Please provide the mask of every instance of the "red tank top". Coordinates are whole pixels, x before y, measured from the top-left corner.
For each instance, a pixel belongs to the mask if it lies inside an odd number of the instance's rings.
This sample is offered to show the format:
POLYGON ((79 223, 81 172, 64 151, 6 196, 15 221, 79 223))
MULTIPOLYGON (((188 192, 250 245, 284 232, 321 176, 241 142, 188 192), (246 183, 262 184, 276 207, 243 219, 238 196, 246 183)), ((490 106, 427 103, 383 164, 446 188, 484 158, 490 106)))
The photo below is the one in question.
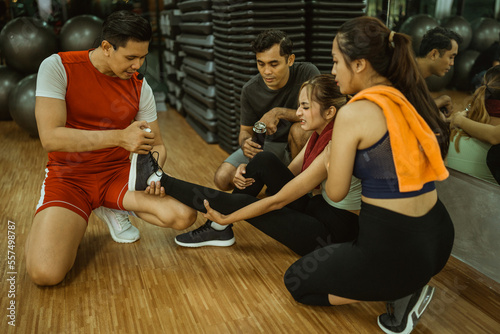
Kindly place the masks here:
MULTIPOLYGON (((101 130, 124 129, 131 124, 138 112, 142 85, 142 80, 137 79, 137 72, 130 80, 125 80, 100 73, 91 63, 87 51, 77 51, 73 52, 63 52, 59 53, 67 75, 67 87, 65 101, 66 101, 67 115, 66 127, 71 128, 89 130, 101 130)), ((114 165, 118 162, 128 162, 129 152, 121 147, 114 147, 88 152, 69 153, 65 152, 49 152, 49 164, 59 165, 86 166, 92 168, 97 165, 101 168, 114 165)))

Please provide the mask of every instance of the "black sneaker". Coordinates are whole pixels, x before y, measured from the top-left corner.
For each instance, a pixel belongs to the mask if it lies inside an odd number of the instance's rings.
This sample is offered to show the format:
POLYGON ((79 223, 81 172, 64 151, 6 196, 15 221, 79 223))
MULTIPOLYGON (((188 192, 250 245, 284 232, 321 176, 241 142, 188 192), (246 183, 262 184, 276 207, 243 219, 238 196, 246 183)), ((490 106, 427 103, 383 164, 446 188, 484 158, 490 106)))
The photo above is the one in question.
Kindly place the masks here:
POLYGON ((232 228, 232 224, 228 225, 224 230, 220 231, 215 229, 211 227, 212 221, 208 220, 205 224, 198 228, 192 231, 176 236, 175 241, 178 245, 185 247, 219 246, 222 247, 232 246, 235 242, 234 234, 232 228))
POLYGON ((387 303, 387 312, 378 317, 378 325, 385 333, 392 334, 409 334, 414 328, 432 299, 435 288, 427 285, 413 294, 397 300, 396 301, 387 303))
MULTIPOLYGON (((156 159, 150 151, 149 153, 145 154, 138 154, 136 153, 132 154, 131 162, 131 166, 129 176, 128 189, 131 191, 140 191, 145 190, 151 181, 159 181, 163 173, 162 168, 158 165, 157 158, 156 159), (152 179, 148 183, 148 179, 152 176, 152 179)), ((159 152, 152 152, 155 153, 159 155, 159 152)))

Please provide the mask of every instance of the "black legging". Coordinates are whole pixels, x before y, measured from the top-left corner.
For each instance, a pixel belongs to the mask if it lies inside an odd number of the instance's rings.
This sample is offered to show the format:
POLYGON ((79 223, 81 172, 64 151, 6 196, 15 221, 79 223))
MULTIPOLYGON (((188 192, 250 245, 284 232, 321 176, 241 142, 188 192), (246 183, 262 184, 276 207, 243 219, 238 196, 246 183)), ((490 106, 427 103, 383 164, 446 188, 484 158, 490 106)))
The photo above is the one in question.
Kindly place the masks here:
POLYGON ((450 217, 443 204, 438 200, 435 206, 423 217, 410 217, 379 207, 363 203, 359 219, 359 236, 355 241, 346 243, 329 245, 308 254, 294 263, 285 273, 284 280, 286 287, 296 300, 304 304, 329 306, 328 294, 356 300, 373 301, 388 301, 398 299, 413 293, 423 286, 444 267, 450 255, 454 239, 454 229, 450 217))
POLYGON ((500 143, 499 145, 495 145, 493 146, 488 150, 486 162, 488 167, 496 181, 500 184, 500 143))
MULTIPOLYGON (((321 195, 313 196, 305 195, 283 208, 246 220, 252 225, 297 253, 302 256, 318 248, 334 243, 349 241, 356 238, 358 231, 358 216, 348 211, 335 208, 328 204, 321 195)), ((270 194, 275 194, 289 181, 294 177, 290 170, 273 154, 268 152, 261 152, 254 157, 247 166, 245 177, 255 179, 255 183, 243 191, 237 189, 231 194, 172 178, 164 174, 160 182, 167 194, 198 211, 207 213, 202 201, 207 198, 211 207, 223 214, 229 214, 258 200, 257 196, 265 184, 270 194)))

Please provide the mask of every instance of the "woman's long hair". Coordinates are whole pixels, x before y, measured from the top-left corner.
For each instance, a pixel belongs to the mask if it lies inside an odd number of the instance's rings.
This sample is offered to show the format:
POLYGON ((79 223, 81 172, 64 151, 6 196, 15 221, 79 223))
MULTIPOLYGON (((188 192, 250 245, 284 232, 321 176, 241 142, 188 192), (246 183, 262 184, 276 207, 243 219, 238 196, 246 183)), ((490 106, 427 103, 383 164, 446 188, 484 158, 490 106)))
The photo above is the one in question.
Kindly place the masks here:
POLYGON ((438 109, 419 70, 413 51, 410 37, 404 34, 391 32, 379 19, 365 16, 352 19, 344 23, 340 28, 337 37, 339 48, 347 63, 359 59, 366 59, 378 74, 388 79, 394 87, 403 93, 403 94, 415 108, 436 135, 441 151, 442 156, 445 157, 448 151, 450 130, 447 124, 442 120, 438 109))

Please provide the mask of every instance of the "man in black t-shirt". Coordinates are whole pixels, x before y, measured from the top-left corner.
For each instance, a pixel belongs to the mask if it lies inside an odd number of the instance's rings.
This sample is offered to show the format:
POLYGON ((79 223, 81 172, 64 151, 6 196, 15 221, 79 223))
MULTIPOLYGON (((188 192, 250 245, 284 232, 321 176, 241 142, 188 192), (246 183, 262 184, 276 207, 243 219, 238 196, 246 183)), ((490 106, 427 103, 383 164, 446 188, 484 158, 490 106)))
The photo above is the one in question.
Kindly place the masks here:
POLYGON ((302 130, 299 123, 292 124, 300 120, 296 115, 299 92, 302 83, 319 74, 319 70, 312 63, 295 63, 295 56, 292 52, 292 42, 283 31, 275 30, 269 30, 262 33, 253 41, 252 46, 255 53, 259 73, 251 79, 244 85, 241 96, 241 113, 239 143, 241 148, 234 152, 219 166, 214 178, 215 185, 220 189, 226 191, 234 188, 233 180, 238 166, 246 163, 263 148, 252 140, 254 122, 260 121, 266 123, 266 139, 263 150, 273 152, 287 165, 304 146, 311 133, 302 130))

